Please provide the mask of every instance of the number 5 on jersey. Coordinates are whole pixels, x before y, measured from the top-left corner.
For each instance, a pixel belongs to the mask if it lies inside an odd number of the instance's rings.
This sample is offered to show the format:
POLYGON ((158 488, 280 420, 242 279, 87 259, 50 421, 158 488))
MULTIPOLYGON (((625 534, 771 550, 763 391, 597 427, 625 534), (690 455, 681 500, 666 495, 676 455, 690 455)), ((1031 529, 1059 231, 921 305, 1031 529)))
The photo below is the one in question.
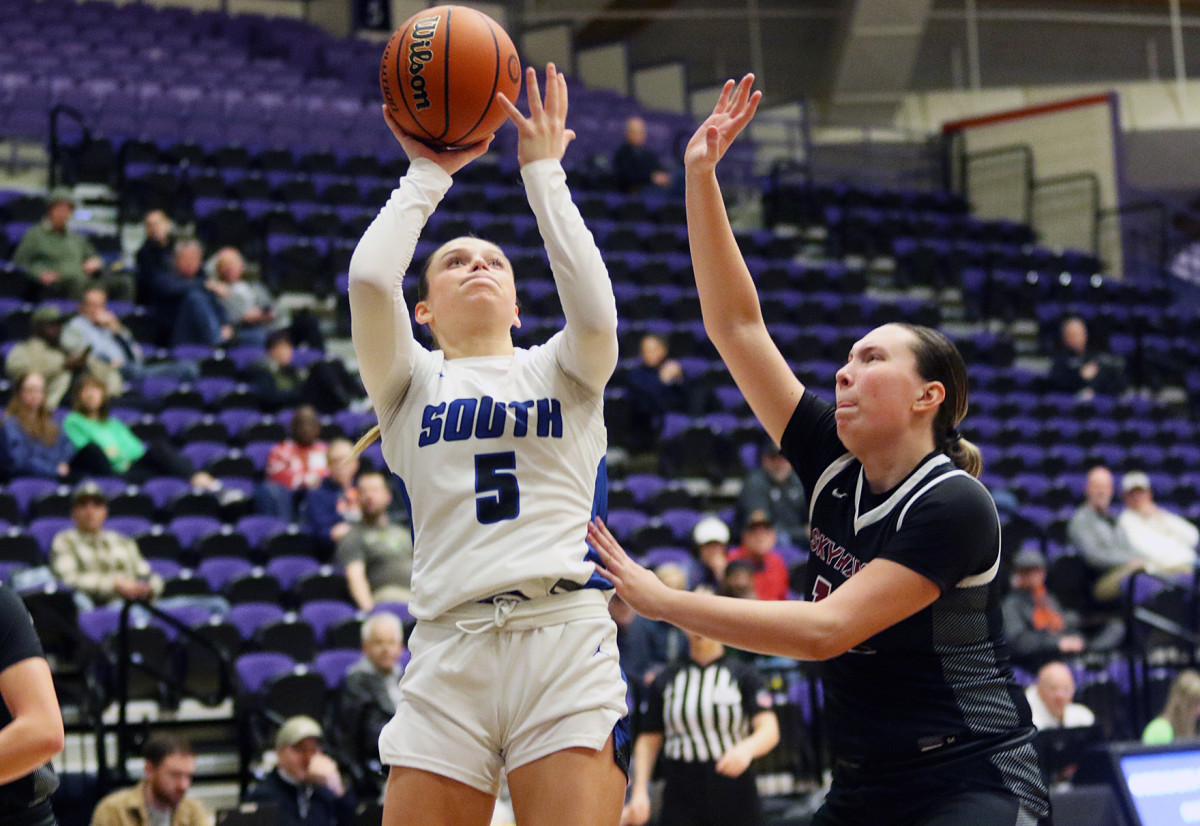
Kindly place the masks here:
POLYGON ((517 518, 520 510, 520 492, 515 470, 516 466, 515 451, 475 455, 475 483, 477 520, 484 525, 517 518))

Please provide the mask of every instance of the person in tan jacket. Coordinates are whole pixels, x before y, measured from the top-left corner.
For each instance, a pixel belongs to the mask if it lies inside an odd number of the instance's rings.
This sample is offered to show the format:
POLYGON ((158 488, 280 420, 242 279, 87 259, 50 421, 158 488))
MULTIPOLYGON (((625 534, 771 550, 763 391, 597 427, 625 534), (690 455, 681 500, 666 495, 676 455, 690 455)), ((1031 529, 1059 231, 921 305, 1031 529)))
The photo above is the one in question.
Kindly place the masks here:
POLYGON ((181 737, 156 733, 148 739, 143 750, 145 758, 144 777, 136 786, 125 790, 114 792, 102 799, 93 813, 92 826, 212 826, 213 816, 202 802, 187 795, 196 768, 196 758, 189 743, 181 737))
POLYGON ((118 396, 124 391, 124 385, 118 369, 92 354, 90 346, 76 352, 67 352, 61 340, 66 315, 50 304, 34 309, 30 319, 31 335, 11 349, 5 360, 5 372, 11 381, 32 372, 40 373, 46 380, 46 401, 52 411, 58 407, 77 376, 89 372, 103 382, 110 396, 118 396))

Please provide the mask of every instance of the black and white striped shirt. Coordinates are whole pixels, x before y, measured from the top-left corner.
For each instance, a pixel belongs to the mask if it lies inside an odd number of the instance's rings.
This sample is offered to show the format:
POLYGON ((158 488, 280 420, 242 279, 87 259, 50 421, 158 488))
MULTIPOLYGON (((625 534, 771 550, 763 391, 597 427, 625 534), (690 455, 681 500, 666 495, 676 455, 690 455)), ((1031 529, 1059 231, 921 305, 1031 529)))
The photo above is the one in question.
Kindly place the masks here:
POLYGON ((745 663, 723 656, 707 665, 700 665, 690 660, 671 664, 657 677, 642 704, 642 732, 664 733, 663 757, 668 760, 690 763, 715 763, 728 750, 751 733, 751 721, 756 714, 771 708, 771 698, 756 671, 745 663))

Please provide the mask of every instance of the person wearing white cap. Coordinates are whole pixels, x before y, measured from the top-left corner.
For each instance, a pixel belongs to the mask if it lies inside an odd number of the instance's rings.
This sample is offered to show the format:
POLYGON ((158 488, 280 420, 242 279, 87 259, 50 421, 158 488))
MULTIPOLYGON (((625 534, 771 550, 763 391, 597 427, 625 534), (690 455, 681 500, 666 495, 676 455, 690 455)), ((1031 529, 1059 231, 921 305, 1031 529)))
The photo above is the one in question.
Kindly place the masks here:
POLYGON ((278 805, 277 825, 286 826, 349 826, 355 822, 355 801, 353 795, 345 789, 338 768, 332 759, 323 752, 321 745, 324 733, 319 723, 311 717, 300 715, 288 719, 279 729, 275 738, 277 765, 247 796, 247 802, 272 803, 278 805))
POLYGON ((1197 559, 1196 547, 1200 540, 1200 532, 1195 525, 1157 505, 1154 500, 1149 477, 1142 471, 1132 471, 1124 475, 1121 482, 1122 497, 1125 507, 1118 519, 1118 526, 1126 533, 1138 554, 1146 559, 1148 570, 1165 573, 1188 572, 1195 566, 1197 559))
POLYGON ((731 536, 729 528, 718 516, 706 516, 697 523, 693 530, 693 539, 703 570, 702 576, 704 583, 718 590, 724 581, 725 571, 728 561, 728 544, 731 536))

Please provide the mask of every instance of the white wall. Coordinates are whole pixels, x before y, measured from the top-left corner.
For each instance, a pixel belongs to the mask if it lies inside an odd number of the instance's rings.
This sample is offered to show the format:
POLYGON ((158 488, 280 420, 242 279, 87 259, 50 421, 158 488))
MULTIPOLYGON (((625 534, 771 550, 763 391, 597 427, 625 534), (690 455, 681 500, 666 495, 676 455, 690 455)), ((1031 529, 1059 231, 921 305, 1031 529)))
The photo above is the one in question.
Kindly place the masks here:
POLYGON ((576 74, 575 61, 573 57, 571 28, 566 25, 540 27, 524 31, 518 48, 522 58, 527 64, 538 67, 539 71, 549 62, 553 62, 559 70, 570 77, 576 74))
POLYGON ((633 94, 640 104, 651 109, 680 113, 687 113, 686 87, 687 83, 686 70, 682 63, 670 63, 635 71, 632 76, 633 94))
POLYGON ((579 77, 591 88, 609 89, 624 94, 630 94, 626 53, 623 45, 617 44, 578 52, 576 56, 579 77))

